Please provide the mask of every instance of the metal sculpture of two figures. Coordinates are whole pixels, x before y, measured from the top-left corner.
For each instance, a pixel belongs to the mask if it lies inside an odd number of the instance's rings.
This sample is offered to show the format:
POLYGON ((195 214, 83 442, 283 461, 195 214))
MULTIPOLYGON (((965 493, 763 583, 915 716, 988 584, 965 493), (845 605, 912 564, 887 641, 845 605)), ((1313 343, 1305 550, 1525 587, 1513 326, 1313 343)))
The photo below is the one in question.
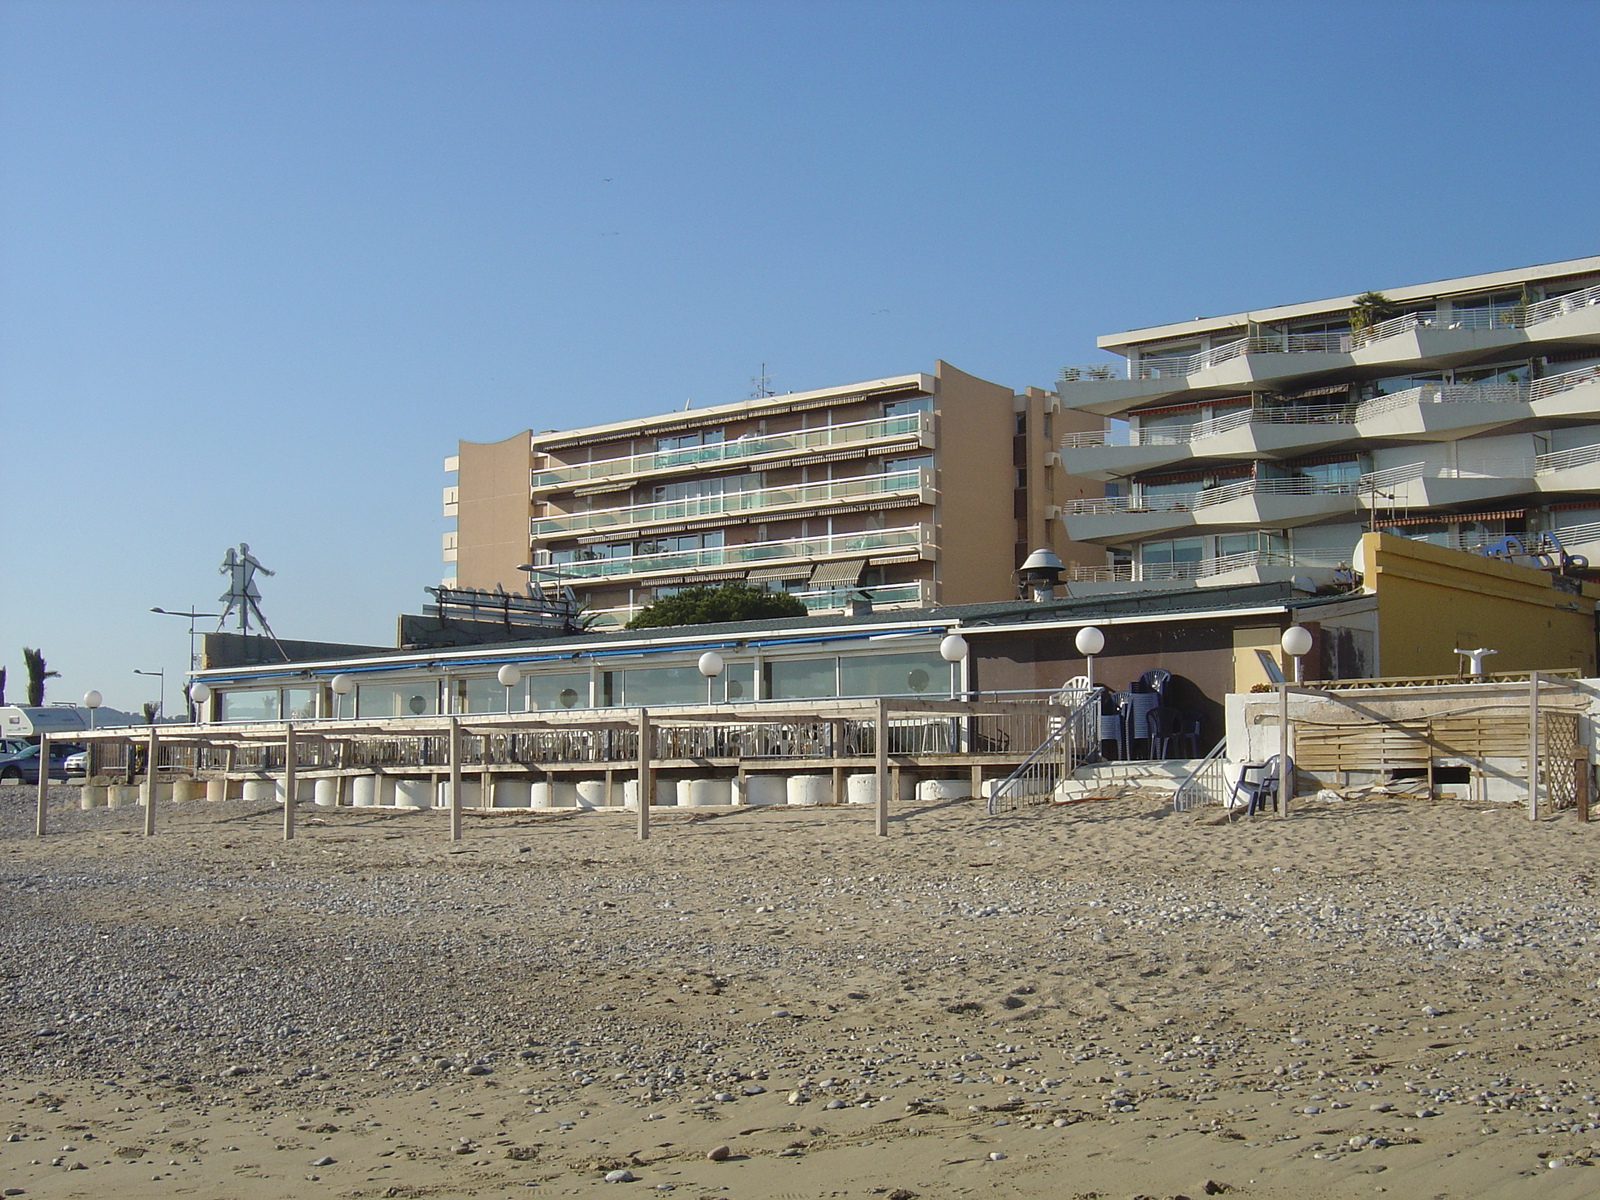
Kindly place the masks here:
POLYGON ((265 633, 271 634, 270 627, 260 609, 260 592, 254 581, 257 572, 270 576, 274 575, 273 571, 264 567, 251 553, 248 544, 242 542, 237 549, 228 548, 218 572, 230 578, 230 587, 218 600, 227 603, 218 625, 219 631, 230 614, 237 610, 240 634, 249 634, 252 613, 265 633))

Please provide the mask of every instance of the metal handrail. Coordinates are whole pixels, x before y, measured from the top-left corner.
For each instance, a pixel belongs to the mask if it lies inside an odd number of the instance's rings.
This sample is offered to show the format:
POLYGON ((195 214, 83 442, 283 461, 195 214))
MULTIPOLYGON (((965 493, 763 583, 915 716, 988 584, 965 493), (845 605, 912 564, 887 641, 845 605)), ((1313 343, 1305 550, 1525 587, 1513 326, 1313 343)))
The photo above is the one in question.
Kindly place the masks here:
POLYGON ((1228 776, 1225 754, 1227 742, 1226 737, 1218 742, 1208 754, 1189 774, 1173 793, 1173 812, 1184 812, 1207 804, 1225 804, 1231 794, 1231 783, 1228 776))
MULTIPOLYGON (((1090 688, 1070 711, 1051 722, 1058 722, 1049 735, 1010 775, 992 787, 986 806, 988 815, 998 815, 1002 806, 1012 808, 1029 796, 1053 796, 1061 781, 1099 749, 1099 728, 1100 688, 1090 688)), ((1065 690, 1057 695, 1076 694, 1065 690)))

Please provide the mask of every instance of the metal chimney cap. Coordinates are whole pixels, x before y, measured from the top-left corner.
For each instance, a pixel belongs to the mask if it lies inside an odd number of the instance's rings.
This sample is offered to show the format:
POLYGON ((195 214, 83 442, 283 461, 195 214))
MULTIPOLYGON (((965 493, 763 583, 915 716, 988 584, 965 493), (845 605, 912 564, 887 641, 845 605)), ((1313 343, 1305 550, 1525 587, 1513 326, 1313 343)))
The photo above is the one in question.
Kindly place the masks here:
POLYGON ((1020 569, 1024 571, 1041 571, 1048 570, 1061 571, 1065 569, 1064 564, 1054 552, 1048 548, 1042 548, 1034 551, 1025 561, 1020 569))

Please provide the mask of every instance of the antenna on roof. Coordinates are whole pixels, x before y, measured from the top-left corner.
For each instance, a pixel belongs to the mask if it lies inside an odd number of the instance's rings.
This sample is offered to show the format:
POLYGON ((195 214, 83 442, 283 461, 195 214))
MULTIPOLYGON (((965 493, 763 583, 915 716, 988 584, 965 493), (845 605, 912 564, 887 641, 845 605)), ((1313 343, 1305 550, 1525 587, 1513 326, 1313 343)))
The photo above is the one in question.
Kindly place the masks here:
POLYGON ((772 385, 772 375, 767 372, 767 365, 764 361, 760 366, 760 374, 756 377, 752 377, 750 381, 753 386, 751 398, 766 398, 775 395, 772 385))

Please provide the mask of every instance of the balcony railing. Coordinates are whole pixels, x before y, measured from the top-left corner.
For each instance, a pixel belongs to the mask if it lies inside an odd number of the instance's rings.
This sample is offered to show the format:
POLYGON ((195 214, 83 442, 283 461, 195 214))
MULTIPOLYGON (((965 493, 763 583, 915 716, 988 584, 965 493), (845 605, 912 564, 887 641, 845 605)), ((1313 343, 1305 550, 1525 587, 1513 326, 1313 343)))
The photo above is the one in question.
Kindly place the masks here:
POLYGON ((1353 345, 1359 347, 1420 328, 1476 330, 1513 329, 1530 327, 1562 315, 1600 304, 1600 285, 1550 299, 1529 304, 1492 305, 1455 309, 1443 314, 1432 311, 1409 313, 1374 325, 1353 335, 1353 345))
POLYGON ((1265 334, 1249 337, 1188 356, 1141 358, 1136 365, 1136 378, 1144 379, 1184 377, 1222 364, 1244 355, 1287 353, 1346 353, 1350 348, 1350 335, 1335 333, 1311 334, 1265 334))
POLYGON ((1578 387, 1588 385, 1600 380, 1600 367, 1590 366, 1573 371, 1540 379, 1529 385, 1529 400, 1535 401, 1566 392, 1578 387))
POLYGON ((1175 493, 1152 496, 1126 496, 1076 500, 1069 503, 1067 511, 1073 515, 1109 515, 1117 513, 1177 512, 1194 511, 1255 495, 1353 495, 1361 488, 1360 480, 1322 482, 1314 478, 1253 478, 1185 493, 1175 493))
POLYGON ((932 437, 933 419, 930 413, 916 413, 901 416, 840 424, 772 435, 751 436, 702 446, 656 452, 559 467, 532 472, 531 487, 536 491, 594 480, 645 475, 683 468, 741 462, 745 460, 895 439, 932 437))
POLYGON ((567 514, 533 519, 531 528, 535 537, 600 530, 636 528, 645 525, 803 506, 858 502, 931 492, 934 485, 934 471, 921 469, 784 488, 768 488, 698 497, 658 503, 567 514))
POLYGON ((1077 449, 1104 446, 1185 445, 1256 424, 1346 424, 1351 422, 1351 407, 1347 403, 1315 406, 1283 407, 1261 406, 1187 424, 1145 428, 1118 426, 1101 430, 1064 435, 1061 444, 1062 449, 1077 449))
POLYGON ((1184 562, 1162 563, 1132 563, 1101 567, 1073 566, 1069 576, 1070 580, 1088 582, 1144 582, 1198 580, 1251 568, 1268 567, 1309 568, 1330 568, 1348 565, 1350 555, 1331 551, 1272 551, 1254 550, 1184 562))
POLYGON ((550 568, 550 573, 569 580, 641 575, 743 564, 770 563, 786 560, 837 557, 905 547, 929 551, 936 545, 932 526, 926 523, 902 527, 813 538, 747 543, 690 550, 635 554, 627 556, 564 562, 550 568))
POLYGON ((1530 385, 1525 383, 1509 384, 1435 384, 1431 383, 1364 401, 1355 410, 1354 418, 1357 423, 1419 404, 1480 403, 1526 403, 1530 395, 1530 385))
POLYGON ((1531 304, 1526 307, 1525 325, 1532 325, 1589 307, 1600 305, 1600 285, 1531 304))

